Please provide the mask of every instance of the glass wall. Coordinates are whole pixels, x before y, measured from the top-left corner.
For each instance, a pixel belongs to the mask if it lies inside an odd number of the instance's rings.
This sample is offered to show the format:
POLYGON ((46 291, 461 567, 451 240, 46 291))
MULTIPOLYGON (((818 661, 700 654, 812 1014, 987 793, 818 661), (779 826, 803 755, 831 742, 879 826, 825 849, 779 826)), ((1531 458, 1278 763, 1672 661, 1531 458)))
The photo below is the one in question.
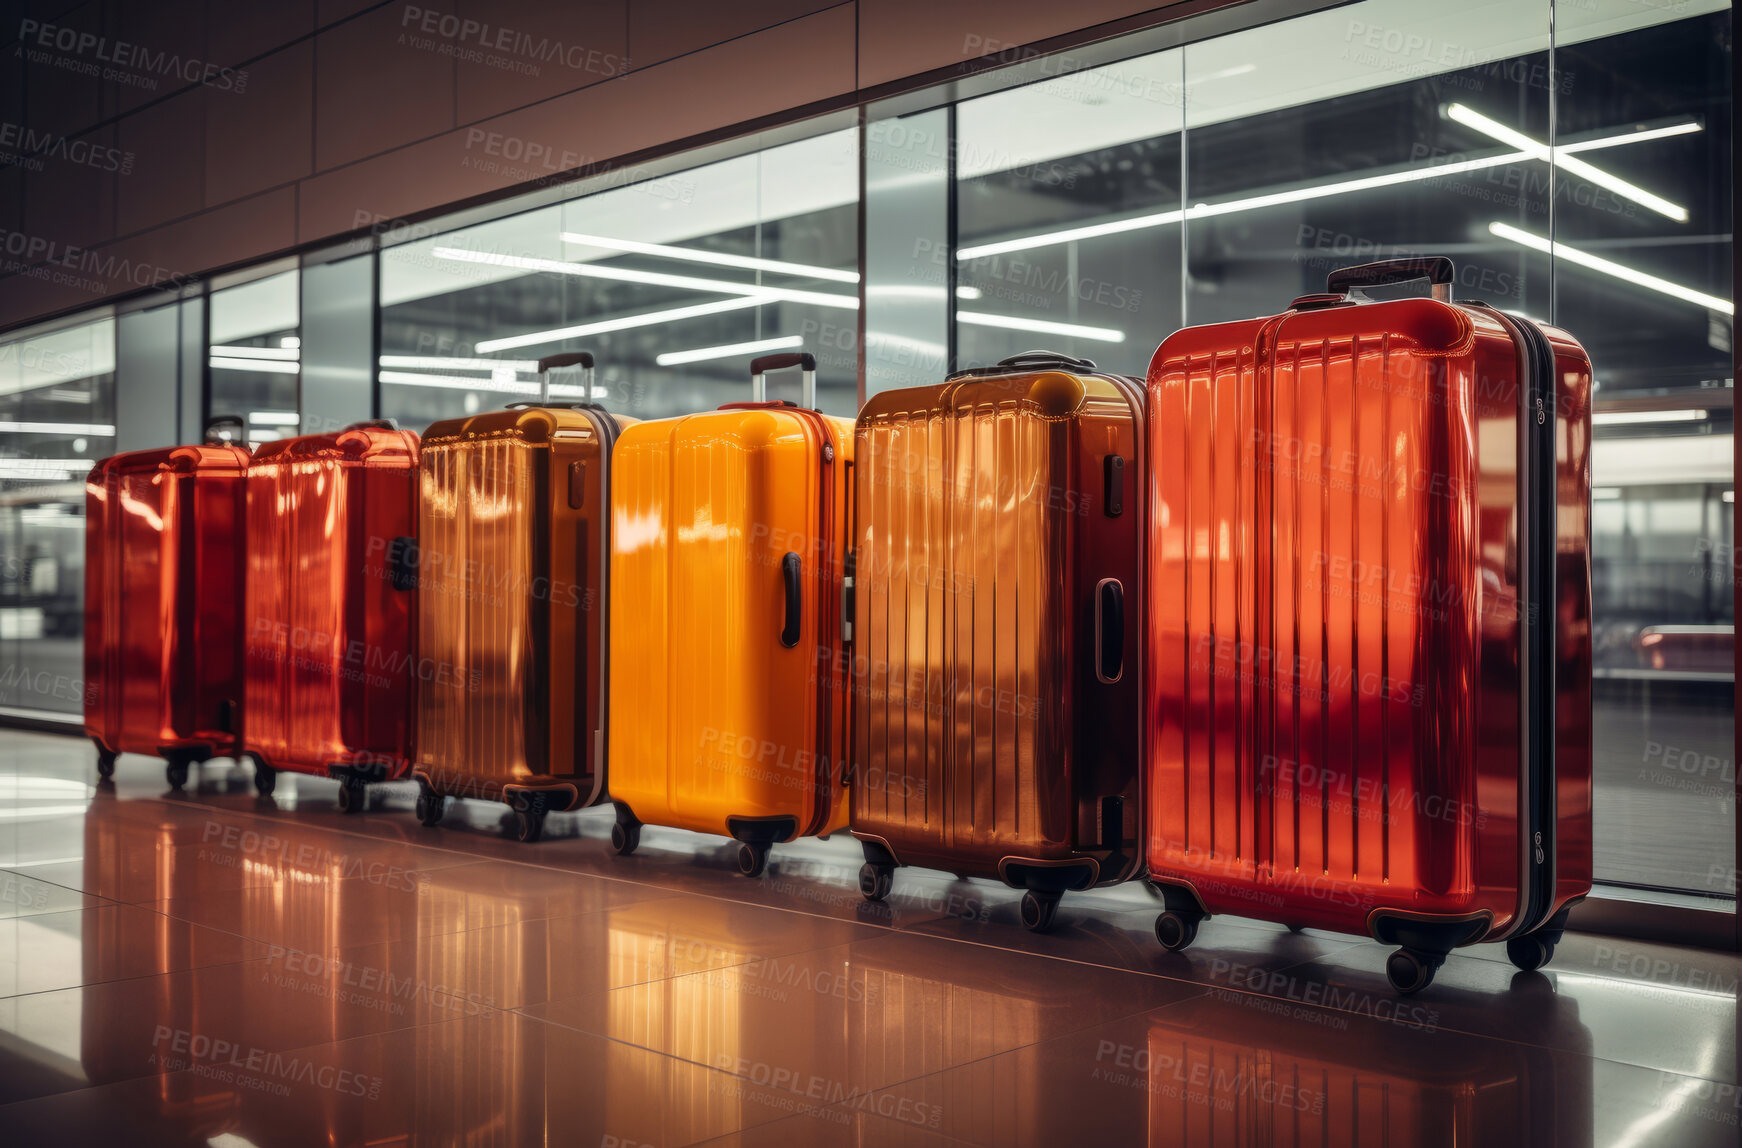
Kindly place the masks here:
POLYGON ((233 416, 244 418, 249 446, 295 434, 299 419, 300 328, 299 271, 290 270, 211 292, 209 304, 209 388, 208 417, 233 416))
MULTIPOLYGON (((843 130, 391 248, 381 255, 381 413, 413 428, 537 394, 537 359, 566 350, 590 349, 599 363, 593 398, 615 411, 646 418, 689 412, 748 397, 747 363, 760 353, 805 345, 819 356, 819 405, 832 413, 851 415, 856 407, 856 361, 853 344, 858 298, 858 135, 843 130)), ((770 397, 797 397, 794 377, 770 380, 770 397)))
POLYGON ((105 319, 0 343, 0 706, 74 714, 82 713, 82 656, 84 537, 84 480, 93 462, 113 452, 115 436, 115 322, 105 319))

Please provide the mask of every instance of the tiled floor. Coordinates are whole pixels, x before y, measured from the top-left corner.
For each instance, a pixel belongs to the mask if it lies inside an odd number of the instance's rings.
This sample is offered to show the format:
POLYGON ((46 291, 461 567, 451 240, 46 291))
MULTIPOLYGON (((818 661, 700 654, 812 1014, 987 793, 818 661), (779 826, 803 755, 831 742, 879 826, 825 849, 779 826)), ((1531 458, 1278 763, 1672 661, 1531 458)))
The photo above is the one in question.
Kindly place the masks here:
POLYGON ((860 854, 848 839, 780 847, 761 881, 742 879, 724 842, 649 827, 633 858, 608 852, 609 811, 553 817, 537 846, 511 840, 502 807, 461 803, 438 830, 416 824, 409 785, 376 789, 368 814, 340 814, 332 782, 286 775, 270 805, 256 799, 245 767, 207 765, 182 795, 167 792, 157 762, 123 757, 114 786, 96 787, 91 750, 77 738, 0 733, 0 1140, 8 1144, 410 1144, 752 1145, 1147 1144, 1737 1145, 1739 1138, 1737 988, 1742 962, 1734 956, 1569 934, 1546 974, 1518 974, 1494 945, 1452 957, 1426 993, 1398 999, 1385 983, 1377 944, 1217 917, 1184 954, 1164 954, 1152 937, 1155 904, 1139 886, 1065 900, 1055 933, 1035 937, 1016 924, 1016 895, 998 886, 903 870, 888 905, 866 905, 855 888, 860 854))

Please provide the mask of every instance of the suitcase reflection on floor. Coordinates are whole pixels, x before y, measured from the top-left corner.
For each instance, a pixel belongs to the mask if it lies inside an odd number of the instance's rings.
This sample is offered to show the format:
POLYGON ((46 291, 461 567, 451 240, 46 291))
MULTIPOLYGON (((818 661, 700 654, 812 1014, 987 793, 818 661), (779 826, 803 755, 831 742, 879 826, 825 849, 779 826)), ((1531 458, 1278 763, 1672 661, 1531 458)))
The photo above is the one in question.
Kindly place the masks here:
POLYGON ((86 482, 85 674, 84 728, 97 747, 99 777, 111 778, 119 752, 164 757, 169 786, 181 789, 193 764, 238 752, 243 688, 242 639, 244 476, 249 454, 239 443, 243 420, 228 417, 211 420, 203 444, 121 453, 95 464, 86 482))
POLYGON ((582 350, 540 360, 541 399, 493 412, 433 424, 426 433, 421 467, 422 505, 413 563, 419 601, 419 688, 416 730, 417 817, 426 827, 439 824, 450 797, 502 801, 513 807, 516 836, 524 842, 540 838, 547 812, 581 808, 604 800, 606 781, 611 458, 620 430, 636 420, 611 414, 592 400, 594 357, 582 350), (582 396, 578 402, 553 402, 552 394, 582 396))
POLYGON ((843 600, 853 448, 850 422, 815 411, 815 357, 799 352, 761 357, 751 364, 753 400, 702 414, 641 423, 625 431, 615 452, 611 629, 613 738, 610 794, 618 812, 611 843, 620 855, 635 851, 643 822, 735 837, 741 873, 758 878, 774 843, 836 831, 847 824, 845 764, 850 714, 843 600), (802 404, 764 401, 764 373, 794 367, 803 370, 802 404))
POLYGON ((1143 392, 1137 380, 1096 371, 1092 363, 1038 350, 956 376, 941 385, 882 392, 867 401, 856 427, 858 546, 854 557, 857 694, 852 830, 865 846, 861 890, 872 901, 889 895, 895 866, 912 865, 1001 880, 1025 892, 1021 918, 1030 929, 1048 929, 1062 893, 1116 883, 1138 874, 1143 781, 1139 641, 1143 626, 1141 564, 1144 529, 1143 392))

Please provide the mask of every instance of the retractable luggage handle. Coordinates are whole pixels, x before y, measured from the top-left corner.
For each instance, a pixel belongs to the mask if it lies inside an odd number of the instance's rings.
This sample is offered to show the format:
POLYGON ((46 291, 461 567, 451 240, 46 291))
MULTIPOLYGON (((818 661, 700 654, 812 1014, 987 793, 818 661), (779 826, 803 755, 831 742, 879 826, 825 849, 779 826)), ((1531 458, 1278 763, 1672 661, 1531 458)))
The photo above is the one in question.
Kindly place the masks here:
MULTIPOLYGON (((543 357, 536 363, 540 384, 540 396, 537 406, 550 407, 551 392, 550 371, 575 366, 581 366, 583 383, 588 398, 592 398, 595 360, 591 352, 583 350, 574 352, 566 352, 543 357)), ((510 408, 535 405, 528 403, 514 403, 510 408)), ((586 406, 598 406, 590 403, 586 406)))
POLYGON ((801 406, 807 409, 816 409, 816 358, 812 353, 802 352, 779 353, 755 358, 751 364, 751 378, 752 402, 761 403, 766 401, 766 385, 765 376, 768 372, 798 367, 801 371, 801 406))
POLYGON ((1327 278, 1327 294, 1347 295, 1368 287, 1410 282, 1422 279, 1430 280, 1430 297, 1442 302, 1451 303, 1455 269, 1452 260, 1443 256, 1389 259, 1335 270, 1327 278))
POLYGON ((203 432, 203 441, 209 445, 226 445, 243 442, 246 438, 246 420, 240 415, 223 415, 211 418, 206 422, 203 432), (217 433, 218 429, 227 426, 234 427, 236 432, 234 438, 226 439, 217 433))

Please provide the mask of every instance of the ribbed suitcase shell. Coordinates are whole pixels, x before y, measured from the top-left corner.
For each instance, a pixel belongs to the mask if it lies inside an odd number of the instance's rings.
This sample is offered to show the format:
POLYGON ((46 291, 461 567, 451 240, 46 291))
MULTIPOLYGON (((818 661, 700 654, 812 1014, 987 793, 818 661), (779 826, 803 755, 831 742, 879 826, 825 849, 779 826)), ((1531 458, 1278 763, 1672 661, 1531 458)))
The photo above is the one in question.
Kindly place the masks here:
POLYGON ((301 436, 262 444, 254 453, 247 474, 248 574, 246 592, 246 749, 271 767, 326 776, 333 765, 378 771, 381 779, 399 778, 408 769, 415 677, 412 644, 415 631, 414 595, 394 586, 390 563, 395 541, 416 533, 418 436, 383 424, 360 424, 336 433, 301 436))
POLYGON ((1386 920, 1485 922, 1486 940, 1528 930, 1591 888, 1590 363, 1575 340, 1543 327, 1553 352, 1554 480, 1554 597, 1533 634, 1554 633, 1555 810, 1544 850, 1554 878, 1552 900, 1528 921, 1520 917, 1534 844, 1521 822, 1533 769, 1520 743, 1525 600, 1518 574, 1525 352, 1495 310, 1419 299, 1324 307, 1319 303, 1272 318, 1185 329, 1162 343, 1149 370, 1152 475, 1147 737, 1151 737, 1147 864, 1155 881, 1192 890, 1203 908, 1375 936, 1386 920))
POLYGON ((417 778, 437 794, 513 801, 515 791, 533 791, 554 810, 580 807, 603 799, 605 789, 609 520, 609 457, 621 423, 629 421, 593 408, 518 406, 429 426, 423 438, 418 554, 420 684, 416 740, 417 778))
POLYGON ((853 834, 906 863, 1027 884, 1037 869, 1061 866, 1077 873, 1069 889, 1119 881, 1133 874, 1140 860, 1142 557, 1146 520, 1143 511, 1143 395, 1134 379, 1041 368, 876 394, 862 409, 856 429, 858 543, 855 558, 857 696, 853 834), (1111 682, 1097 674, 1095 597, 1109 578, 1123 589, 1122 667, 1111 682), (1119 485, 1115 516, 1108 482, 1119 485))
POLYGON ((212 444, 130 452, 99 461, 87 479, 85 605, 85 731, 108 753, 176 754, 196 760, 237 753, 242 699, 242 639, 244 475, 248 454, 240 447, 212 444))
POLYGON ((774 840, 831 832, 846 825, 846 795, 840 783, 850 721, 841 596, 852 459, 851 423, 780 403, 765 403, 640 424, 624 432, 614 456, 612 597, 612 800, 639 821, 750 839, 749 822, 766 822, 774 840), (783 646, 783 559, 796 553, 802 568, 801 628, 795 645, 783 646))

